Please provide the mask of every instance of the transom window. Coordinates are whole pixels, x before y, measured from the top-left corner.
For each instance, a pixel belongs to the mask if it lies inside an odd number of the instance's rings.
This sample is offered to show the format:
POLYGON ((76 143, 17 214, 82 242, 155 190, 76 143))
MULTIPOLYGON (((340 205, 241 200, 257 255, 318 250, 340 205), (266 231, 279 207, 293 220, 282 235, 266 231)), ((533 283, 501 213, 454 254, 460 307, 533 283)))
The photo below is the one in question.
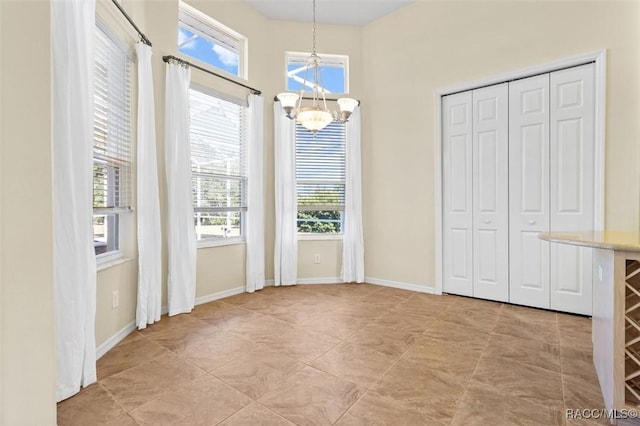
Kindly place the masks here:
POLYGON ((247 209, 246 191, 247 183, 246 107, 220 98, 204 89, 192 87, 190 91, 190 134, 192 177, 192 189, 196 231, 198 240, 206 240, 243 239, 244 213, 247 209))
POLYGON ((93 138, 93 220, 94 246, 96 255, 103 255, 118 252, 120 248, 120 232, 122 215, 130 212, 131 202, 131 78, 133 61, 126 47, 103 24, 97 23, 95 35, 95 62, 94 69, 95 83, 94 100, 95 104, 93 138))
POLYGON ((346 133, 344 124, 333 122, 323 129, 314 134, 296 123, 296 171, 298 210, 297 217, 297 228, 299 233, 334 234, 339 234, 343 232, 345 194, 346 155, 345 145, 346 133))
MULTIPOLYGON (((319 86, 319 90, 329 93, 335 93, 344 94, 349 93, 348 82, 348 56, 344 55, 326 54, 318 54, 322 61, 319 68, 321 75, 321 81, 319 86)), ((308 81, 312 78, 312 73, 309 69, 308 63, 309 53, 297 52, 286 52, 286 90, 291 91, 298 92, 302 89, 309 92, 313 92, 313 83, 308 81), (305 86, 305 76, 307 81, 305 86)))
POLYGON ((233 75, 246 78, 245 54, 247 42, 246 38, 194 8, 183 2, 179 2, 178 50, 182 53, 233 75))

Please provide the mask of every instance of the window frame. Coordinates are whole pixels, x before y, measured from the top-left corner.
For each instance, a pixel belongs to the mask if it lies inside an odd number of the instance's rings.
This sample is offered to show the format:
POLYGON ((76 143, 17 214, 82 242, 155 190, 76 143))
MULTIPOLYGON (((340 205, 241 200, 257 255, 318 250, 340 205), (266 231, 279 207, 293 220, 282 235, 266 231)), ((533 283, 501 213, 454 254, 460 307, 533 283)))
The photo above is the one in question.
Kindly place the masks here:
MULTIPOLYGON (((336 95, 345 95, 349 94, 350 88, 349 82, 350 78, 349 63, 349 55, 318 53, 317 55, 322 59, 321 67, 323 63, 340 63, 343 65, 344 73, 344 92, 325 92, 325 94, 336 95)), ((290 58, 291 59, 306 61, 312 53, 309 52, 285 51, 284 62, 284 84, 285 90, 290 91, 299 92, 299 90, 295 90, 289 89, 288 83, 289 81, 288 70, 290 58)))
MULTIPOLYGON (((221 101, 237 104, 241 108, 241 115, 240 119, 244 128, 243 135, 243 147, 245 158, 245 177, 237 180, 244 181, 244 187, 241 191, 242 195, 246 199, 249 182, 248 163, 248 142, 247 133, 248 129, 247 112, 247 106, 245 102, 234 97, 225 95, 203 85, 192 82, 189 87, 189 91, 196 91, 207 96, 213 97, 221 101)), ((237 210, 240 214, 239 236, 226 238, 210 237, 197 240, 197 248, 203 248, 242 244, 246 243, 246 216, 249 206, 237 210)), ((194 221, 197 208, 193 202, 194 214, 194 221)), ((195 230, 195 222, 194 224, 194 232, 195 230)))
MULTIPOLYGON (((104 269, 125 258, 127 245, 126 240, 130 232, 135 192, 135 179, 134 172, 135 168, 134 153, 135 146, 134 121, 135 101, 134 97, 135 85, 135 62, 133 49, 102 19, 96 18, 95 33, 100 32, 112 43, 122 51, 127 69, 126 74, 128 81, 123 84, 129 88, 128 99, 123 100, 129 106, 128 127, 128 145, 129 153, 127 169, 128 176, 124 178, 129 191, 129 207, 120 206, 110 207, 93 207, 92 217, 104 216, 106 221, 108 216, 115 215, 116 241, 117 249, 95 255, 98 270, 104 269)), ((92 156, 92 168, 96 163, 95 150, 92 156)), ((92 176, 92 186, 95 185, 95 180, 92 176)), ((94 109, 94 118, 96 113, 94 109)))
POLYGON ((176 43, 176 49, 178 53, 189 57, 191 61, 200 66, 231 77, 248 81, 248 38, 197 9, 181 0, 178 1, 178 17, 177 28, 179 33, 181 26, 186 26, 190 31, 194 31, 202 37, 216 44, 220 44, 215 37, 207 33, 205 29, 197 28, 190 24, 182 21, 182 15, 186 14, 208 29, 215 33, 221 33, 233 39, 238 43, 238 76, 224 69, 215 66, 196 57, 192 56, 180 51, 176 43))

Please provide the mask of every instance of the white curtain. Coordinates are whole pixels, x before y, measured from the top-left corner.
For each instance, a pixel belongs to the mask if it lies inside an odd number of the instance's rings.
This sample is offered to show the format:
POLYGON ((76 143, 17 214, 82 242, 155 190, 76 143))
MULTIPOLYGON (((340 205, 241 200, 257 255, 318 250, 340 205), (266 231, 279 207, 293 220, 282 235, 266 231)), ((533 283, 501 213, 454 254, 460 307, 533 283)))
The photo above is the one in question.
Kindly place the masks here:
POLYGON ((280 102, 274 102, 274 124, 275 136, 274 140, 275 162, 275 204, 276 226, 274 263, 275 286, 297 284, 297 204, 295 158, 295 122, 286 116, 280 102))
POLYGON ((190 69, 178 64, 168 63, 166 67, 165 149, 168 213, 168 310, 170 316, 191 311, 195 304, 196 258, 197 253, 192 194, 189 110, 190 69))
POLYGON ((246 291, 251 293, 264 287, 265 277, 265 269, 264 234, 265 230, 264 219, 265 215, 264 206, 264 130, 264 100, 261 96, 250 94, 248 101, 248 149, 249 155, 248 160, 248 204, 246 232, 247 249, 246 260, 246 291))
POLYGON ((137 216, 138 250, 138 286, 136 320, 137 327, 141 329, 161 319, 161 237, 160 210, 158 187, 155 123, 155 108, 151 59, 152 53, 151 47, 140 42, 136 46, 138 65, 138 106, 137 129, 137 216))
POLYGON ((345 214, 343 236, 343 282, 364 282, 364 250, 362 216, 361 164, 361 123, 360 108, 357 106, 346 125, 346 171, 345 194, 345 214))
POLYGON ((93 140, 94 102, 93 98, 94 68, 95 2, 54 0, 51 5, 53 114, 54 281, 55 285, 54 296, 56 339, 57 385, 56 392, 58 401, 68 398, 96 380, 95 326, 96 304, 96 263, 93 241, 92 219, 93 215, 92 193, 93 171, 93 140))

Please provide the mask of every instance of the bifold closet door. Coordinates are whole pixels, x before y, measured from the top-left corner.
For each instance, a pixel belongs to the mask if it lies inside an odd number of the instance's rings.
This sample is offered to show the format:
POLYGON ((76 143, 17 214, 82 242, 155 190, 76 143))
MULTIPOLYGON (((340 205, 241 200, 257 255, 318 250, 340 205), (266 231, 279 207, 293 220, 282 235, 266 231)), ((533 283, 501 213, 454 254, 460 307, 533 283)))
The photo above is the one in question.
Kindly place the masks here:
POLYGON ((509 172, 508 139, 508 84, 504 83, 472 91, 473 137, 473 262, 474 268, 473 297, 501 301, 509 301, 509 217, 508 194, 509 172))
MULTIPOLYGON (((594 63, 550 73, 550 177, 551 181, 550 198, 550 230, 560 232, 575 232, 592 230, 594 226, 594 112, 594 63)), ((588 315, 592 313, 592 248, 560 244, 551 244, 550 263, 551 309, 588 315)))
POLYGON ((473 295, 472 198, 472 93, 470 91, 442 97, 442 142, 443 234, 443 292, 469 296, 473 295))
POLYGON ((509 205, 510 291, 509 302, 543 308, 550 308, 549 277, 549 243, 538 238, 538 233, 549 231, 549 73, 509 83, 509 205))

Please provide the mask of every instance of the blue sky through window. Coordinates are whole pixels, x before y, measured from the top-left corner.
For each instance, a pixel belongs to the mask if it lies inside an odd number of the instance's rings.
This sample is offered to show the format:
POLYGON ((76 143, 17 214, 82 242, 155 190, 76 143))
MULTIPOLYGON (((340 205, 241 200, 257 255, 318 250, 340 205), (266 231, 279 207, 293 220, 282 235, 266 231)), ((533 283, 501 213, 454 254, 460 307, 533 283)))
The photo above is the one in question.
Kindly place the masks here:
POLYGON ((190 56, 234 75, 239 76, 239 54, 224 47, 207 38, 201 36, 191 31, 184 26, 180 26, 178 36, 178 41, 179 51, 184 54, 190 56))
MULTIPOLYGON (((345 71, 343 67, 329 66, 321 66, 319 67, 321 75, 321 81, 320 85, 332 93, 346 93, 345 88, 345 71)), ((287 78, 287 90, 294 91, 300 91, 303 85, 297 81, 291 78, 287 78)), ((300 63, 289 63, 287 67, 287 72, 300 68, 300 63)), ((303 79, 305 78, 305 70, 296 75, 303 79)), ((307 78, 312 80, 313 76, 311 70, 309 70, 307 78)), ((305 91, 310 92, 313 90, 309 87, 305 87, 305 91)))

